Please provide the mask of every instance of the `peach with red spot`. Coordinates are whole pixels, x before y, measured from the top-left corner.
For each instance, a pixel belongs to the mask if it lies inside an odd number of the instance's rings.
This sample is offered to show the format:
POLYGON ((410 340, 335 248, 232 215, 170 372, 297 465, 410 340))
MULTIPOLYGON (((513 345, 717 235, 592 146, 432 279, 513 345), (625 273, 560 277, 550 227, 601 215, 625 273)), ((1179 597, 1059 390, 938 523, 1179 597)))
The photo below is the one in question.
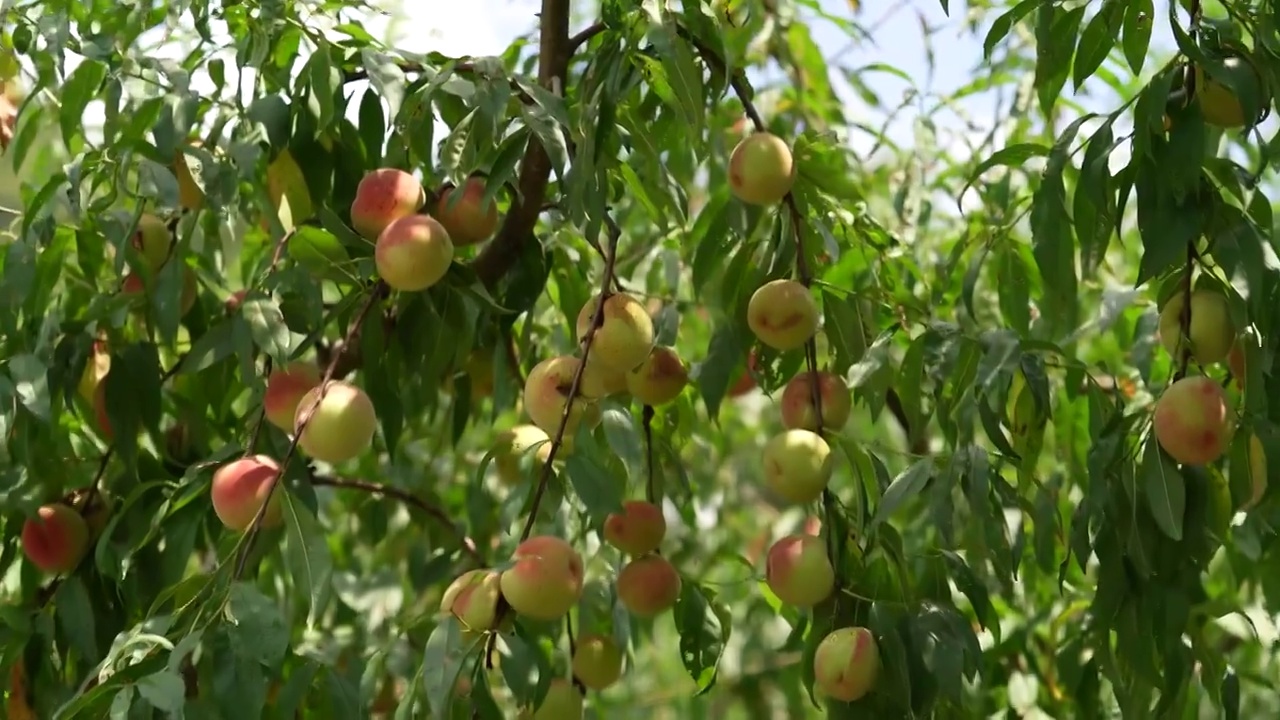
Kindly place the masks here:
POLYGON ((728 179, 732 194, 744 203, 761 206, 777 204, 792 190, 796 177, 796 167, 791 149, 782 139, 768 132, 756 132, 741 140, 732 151, 728 165, 728 179))
POLYGON ((536 620, 553 621, 563 618, 582 596, 584 571, 583 561, 579 553, 563 539, 552 536, 543 535, 529 538, 518 545, 513 554, 513 565, 502 573, 500 579, 501 592, 509 605, 519 614, 536 620))
POLYGON ((352 225, 358 234, 370 240, 376 240, 386 227, 396 220, 416 213, 425 203, 425 191, 420 181, 411 174, 397 168, 380 168, 365 175, 359 183, 350 211, 352 225))
POLYGON ((622 604, 631 614, 644 618, 651 618, 673 607, 679 596, 682 585, 680 575, 669 561, 658 555, 648 555, 631 560, 619 573, 616 584, 617 595, 622 604))
POLYGON ((467 572, 457 578, 446 590, 441 602, 441 611, 450 613, 459 619, 468 631, 479 632, 490 630, 496 627, 498 619, 497 608, 501 595, 500 584, 500 573, 486 569, 475 569, 467 572))
POLYGON ((459 187, 449 184, 443 186, 432 214, 445 228, 456 246, 461 247, 480 243, 490 238, 498 228, 499 214, 494 200, 484 201, 487 188, 486 178, 481 175, 473 175, 459 187))
POLYGON ((815 688, 820 695, 844 702, 854 702, 864 697, 875 687, 880 671, 880 655, 877 643, 871 631, 863 627, 846 627, 830 632, 820 643, 814 655, 814 678, 815 688))
POLYGON ((375 264, 380 278, 392 289, 408 292, 425 290, 435 285, 444 278, 452 264, 454 256, 454 246, 448 232, 436 219, 425 215, 409 215, 392 221, 378 236, 375 247, 375 264))
POLYGON ((747 317, 748 326, 761 343, 776 350, 783 351, 793 350, 801 347, 817 333, 819 322, 819 310, 810 290, 800 283, 792 280, 777 279, 764 284, 756 290, 748 302, 747 317))
POLYGON ((1223 388, 1212 379, 1204 376, 1184 377, 1169 386, 1157 401, 1153 418, 1154 435, 1161 446, 1176 462, 1193 465, 1204 465, 1215 461, 1224 453, 1229 444, 1234 426, 1223 388))
MULTIPOLYGON (((790 429, 818 430, 818 417, 813 400, 814 392, 814 373, 803 371, 795 376, 784 388, 780 402, 783 426, 790 429)), ((816 384, 820 395, 822 426, 824 430, 840 430, 848 422, 852 408, 852 398, 850 390, 842 378, 830 372, 818 371, 816 384)))
POLYGON ((815 501, 827 486, 832 474, 834 462, 829 444, 820 436, 812 431, 793 429, 777 434, 766 443, 763 455, 763 468, 765 484, 780 499, 791 504, 804 504, 815 501))
POLYGON ((279 527, 283 518, 282 504, 283 488, 272 491, 273 485, 279 480, 281 469, 278 463, 269 456, 259 454, 241 458, 223 465, 214 473, 210 491, 213 508, 220 521, 230 530, 243 531, 249 528, 254 518, 265 503, 267 507, 262 523, 263 528, 279 527))
POLYGON ((811 607, 830 596, 834 588, 834 572, 823 539, 809 535, 789 535, 775 542, 766 555, 766 582, 772 592, 783 602, 801 608, 811 607))
POLYGON ((69 573, 77 567, 87 552, 91 535, 86 522, 74 508, 64 504, 57 503, 39 507, 35 517, 28 518, 24 523, 21 532, 21 546, 28 559, 43 572, 54 574, 69 573))
POLYGON ((655 551, 664 539, 667 527, 661 508, 656 504, 644 501, 624 501, 621 512, 608 514, 603 525, 603 537, 606 542, 625 553, 637 556, 655 551))
POLYGON ((646 405, 657 407, 670 403, 680 396, 689 379, 688 368, 674 348, 667 346, 656 346, 642 364, 631 371, 626 376, 627 387, 633 397, 646 405))
MULTIPOLYGON (((596 329, 592 342, 590 358, 596 360, 617 371, 630 371, 644 362, 651 352, 655 339, 655 329, 651 318, 642 303, 632 296, 624 293, 612 293, 605 299, 601 326, 596 329)), ((592 327, 595 313, 601 301, 598 293, 581 308, 576 321, 576 329, 579 340, 583 340, 592 327)))

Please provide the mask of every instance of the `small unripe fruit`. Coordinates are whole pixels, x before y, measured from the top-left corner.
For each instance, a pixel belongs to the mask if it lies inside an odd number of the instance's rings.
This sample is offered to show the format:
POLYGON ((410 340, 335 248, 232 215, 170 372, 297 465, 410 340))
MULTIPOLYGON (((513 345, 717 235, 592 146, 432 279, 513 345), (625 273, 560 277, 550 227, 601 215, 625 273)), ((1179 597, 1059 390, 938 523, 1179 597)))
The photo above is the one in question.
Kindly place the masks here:
POLYGON ((1233 427, 1224 393, 1220 385, 1209 377, 1194 376, 1181 379, 1168 387, 1157 402, 1153 419, 1154 434, 1161 447, 1177 462, 1192 465, 1204 465, 1217 460, 1225 451, 1231 438, 1233 427))
POLYGON ((617 595, 622 604, 631 614, 644 618, 651 618, 673 607, 679 596, 682 584, 679 574, 669 561, 659 555, 648 555, 633 560, 624 567, 617 577, 617 595))
POLYGON ((822 437, 811 431, 794 429, 785 431, 775 436, 766 444, 763 455, 765 483, 781 500, 794 504, 803 504, 815 501, 827 486, 833 470, 833 460, 830 447, 822 437))
MULTIPOLYGON (((524 407, 533 423, 549 435, 554 435, 560 426, 572 387, 573 379, 581 362, 577 357, 561 356, 544 360, 533 368, 526 379, 523 396, 524 407)), ((574 436, 588 409, 594 404, 582 397, 576 397, 565 430, 564 439, 570 439, 574 436)))
POLYGON ((273 370, 267 379, 263 402, 267 420, 285 432, 292 432, 294 428, 294 420, 299 402, 309 391, 318 386, 322 378, 322 374, 314 364, 303 362, 293 362, 283 368, 273 370))
POLYGON ((396 220, 416 213, 425 204, 425 192, 421 184, 413 175, 395 168, 382 168, 369 173, 360 181, 350 212, 352 225, 358 234, 369 240, 376 240, 386 227, 396 220))
MULTIPOLYGON (((1219 292, 1198 289, 1192 293, 1189 336, 1192 355, 1198 364, 1207 365, 1219 362, 1227 358, 1235 341, 1236 335, 1232 325, 1227 298, 1219 292)), ((1185 306, 1185 294, 1180 292, 1170 298, 1161 310, 1159 320, 1159 336, 1164 347, 1175 359, 1179 358, 1180 345, 1184 341, 1181 336, 1181 315, 1185 306)))
POLYGON ((510 606, 519 614, 536 620, 553 621, 563 618, 581 597, 583 589, 584 564, 578 552, 564 540, 551 536, 535 536, 524 541, 514 550, 512 567, 502 573, 500 583, 502 594, 510 606))
POLYGON ((813 606, 830 596, 834 588, 834 570, 829 559, 824 540, 810 535, 790 535, 779 540, 769 549, 766 559, 766 582, 773 593, 783 602, 797 607, 806 608, 813 606))
POLYGON ((222 465, 214 474, 211 486, 211 500, 216 515, 227 528, 237 531, 244 531, 249 528, 263 503, 267 501, 267 510, 263 518, 262 528, 277 527, 282 521, 282 502, 283 488, 271 492, 271 487, 279 480, 281 468, 275 460, 264 454, 239 459, 222 465))
POLYGON ((762 206, 777 204, 792 190, 796 176, 796 169, 790 147, 773 133, 757 132, 740 141, 731 154, 728 166, 729 183, 732 194, 745 203, 762 206))
POLYGON ((441 611, 453 614, 469 631, 480 632, 494 629, 497 624, 497 607, 501 594, 499 573, 485 569, 475 569, 467 572, 457 578, 446 590, 441 602, 441 611))
POLYGON ((448 234, 440 223, 433 218, 423 215, 410 215, 390 222, 378 237, 375 249, 375 262, 379 276, 393 289, 408 292, 425 290, 435 285, 447 274, 454 258, 454 247, 448 234))
POLYGON ((375 409, 368 395, 359 387, 343 381, 330 381, 318 405, 313 412, 312 407, 325 385, 318 386, 307 393, 299 402, 295 417, 294 432, 300 435, 298 447, 315 459, 335 465, 353 459, 370 448, 377 424, 375 409))
POLYGON ((652 503, 643 501, 625 501, 621 513, 612 513, 605 519, 602 532, 605 542, 625 553, 636 556, 645 555, 658 549, 665 536, 667 528, 665 518, 660 507, 652 503))
POLYGON ((584 634, 578 639, 571 663, 574 676, 586 687, 593 690, 604 690, 618 681, 622 673, 623 655, 613 638, 596 634, 584 634))
POLYGON ((461 247, 480 243, 490 238, 498 228, 499 216, 496 204, 492 201, 484 202, 486 183, 484 177, 474 176, 465 181, 461 189, 448 184, 440 193, 433 214, 445 228, 456 246, 461 247))
POLYGON ((537 447, 533 450, 535 467, 545 463, 550 456, 551 444, 548 434, 534 425, 519 425, 498 435, 495 441, 493 460, 500 480, 506 485, 511 486, 518 485, 523 478, 521 463, 531 448, 537 447))
POLYGON ((627 374, 626 378, 627 388, 633 397, 646 405, 657 407, 672 402, 680 395, 688 381, 688 369, 673 347, 656 346, 642 364, 627 374))
POLYGON ((800 283, 792 280, 777 279, 763 285, 755 291, 748 303, 747 318, 749 327, 761 343, 776 350, 785 351, 796 349, 802 346, 817 333, 819 321, 819 309, 809 290, 800 283))
POLYGON ((26 519, 21 530, 21 544, 26 557, 41 571, 52 574, 70 573, 78 566, 88 550, 90 533, 85 521, 76 510, 64 504, 56 503, 39 508, 35 517, 26 519))
MULTIPOLYGON (((805 371, 795 376, 784 388, 780 401, 782 424, 789 429, 818 430, 817 414, 814 407, 812 373, 805 371)), ((823 430, 839 430, 848 422, 852 408, 852 397, 849 389, 842 378, 830 372, 817 372, 820 396, 823 430)))
MULTIPOLYGON (((590 358, 601 362, 617 371, 628 371, 640 365, 650 353, 655 339, 655 330, 651 318, 641 303, 633 297, 624 293, 613 293, 605 301, 601 327, 596 330, 591 349, 590 358)), ((585 338, 592 326, 594 315, 599 304, 600 296, 596 295, 581 308, 576 323, 577 336, 580 340, 585 338)))
POLYGON ((165 222, 151 213, 143 213, 139 218, 137 225, 130 239, 131 246, 141 255, 143 260, 152 272, 158 272, 168 259, 173 239, 165 222))
POLYGON ((849 627, 835 630, 823 639, 816 650, 814 660, 815 688, 820 695, 844 702, 853 702, 862 698, 875 687, 880 668, 880 658, 878 646, 870 630, 862 627, 849 627))
POLYGON ((562 678, 553 678, 541 705, 534 711, 527 707, 522 708, 518 716, 519 720, 581 720, 584 715, 584 697, 571 682, 562 678))

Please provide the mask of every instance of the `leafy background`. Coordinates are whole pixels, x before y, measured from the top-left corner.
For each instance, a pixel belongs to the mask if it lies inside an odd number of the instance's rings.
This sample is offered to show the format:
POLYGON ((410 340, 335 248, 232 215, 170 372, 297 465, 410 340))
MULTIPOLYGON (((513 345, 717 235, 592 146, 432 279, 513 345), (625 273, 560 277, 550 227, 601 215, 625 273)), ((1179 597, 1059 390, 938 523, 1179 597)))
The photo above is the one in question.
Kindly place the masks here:
POLYGON ((1254 57, 1271 83, 1278 70, 1274 3, 948 3, 889 8, 810 2, 540 4, 525 33, 494 58, 394 51, 365 29, 371 9, 338 2, 7 3, 4 26, 21 62, 22 101, 2 188, 11 218, 0 278, 0 401, 4 591, 1 651, 11 717, 22 694, 39 717, 344 717, 507 716, 566 670, 564 629, 521 626, 491 673, 435 617, 443 587, 464 569, 508 558, 538 475, 513 488, 498 483, 488 458, 496 432, 520 422, 520 379, 540 358, 572 351, 572 318, 600 281, 609 219, 621 228, 617 276, 654 311, 661 335, 694 365, 694 383, 653 421, 654 469, 672 527, 664 549, 685 578, 678 607, 650 624, 628 619, 608 589, 620 558, 600 548, 592 525, 624 496, 639 496, 649 471, 639 409, 618 401, 553 481, 538 526, 576 541, 595 583, 577 620, 611 630, 631 648, 624 682, 589 699, 596 717, 816 717, 808 691, 812 649, 830 627, 859 623, 875 630, 885 663, 878 691, 859 707, 825 707, 830 716, 1275 717, 1276 496, 1240 514, 1245 431, 1220 467, 1179 469, 1147 443, 1150 405, 1179 368, 1155 340, 1156 302, 1182 281, 1188 243, 1199 240, 1208 273, 1230 283, 1234 319, 1247 330, 1248 392, 1237 394, 1243 424, 1280 458, 1270 401, 1277 268, 1269 166, 1276 120, 1251 133, 1207 131, 1191 106, 1161 133, 1175 52, 1203 63, 1211 32, 1191 33, 1190 10, 1259 41, 1254 57), (839 436, 833 501, 811 509, 779 508, 761 491, 759 449, 780 427, 774 394, 804 363, 801 353, 760 353, 757 393, 726 397, 747 366, 746 298, 762 281, 793 274, 797 239, 786 208, 748 209, 729 197, 723 161, 748 128, 735 78, 772 131, 795 143, 804 250, 825 315, 817 357, 854 386, 855 417, 839 436), (361 332, 344 370, 372 396, 381 421, 377 450, 339 469, 291 462, 286 528, 256 537, 243 579, 232 580, 244 539, 222 530, 207 501, 212 470, 249 446, 281 458, 289 438, 257 422, 266 363, 332 358, 354 323, 361 332), (367 321, 356 323, 374 277, 369 247, 349 230, 347 212, 361 173, 384 164, 420 170, 429 186, 482 169, 492 177, 507 220, 501 233, 430 292, 377 301, 367 321), (15 536, 35 507, 91 487, 114 498, 105 533, 81 568, 64 578, 41 577, 21 557, 15 536), (783 608, 760 585, 762 550, 813 515, 837 538, 842 592, 810 614, 783 608), (200 278, 197 308, 179 318, 179 273, 161 274, 145 324, 118 297, 125 241, 141 208, 172 218, 181 259, 200 278), (106 443, 75 388, 99 332, 114 356, 105 396, 117 439, 106 443), (269 191, 269 169, 286 150, 301 165, 312 212, 281 211, 269 191), (918 13, 926 73, 899 67, 899 43, 876 39, 881 24, 918 13), (1009 423, 1017 369, 1038 401, 1031 432, 1009 423), (175 151, 205 196, 199 211, 181 203, 175 151), (959 88, 933 86, 938 69, 962 66, 973 79, 959 88), (474 672, 467 703, 451 702, 452 672, 474 672), (246 288, 248 301, 228 312, 224 299, 246 288), (845 38, 850 56, 814 39, 845 38), (1213 193, 1184 199, 1206 177, 1213 193))

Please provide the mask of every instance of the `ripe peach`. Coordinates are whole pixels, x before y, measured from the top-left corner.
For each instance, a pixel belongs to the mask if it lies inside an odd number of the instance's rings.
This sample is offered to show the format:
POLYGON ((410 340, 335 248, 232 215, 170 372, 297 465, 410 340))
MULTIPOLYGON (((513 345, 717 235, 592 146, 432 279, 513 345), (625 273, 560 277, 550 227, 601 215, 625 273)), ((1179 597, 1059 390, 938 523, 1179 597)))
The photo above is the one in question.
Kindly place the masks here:
POLYGON ((319 385, 308 392, 299 402, 295 416, 294 431, 300 434, 298 447, 315 459, 332 464, 340 464, 356 457, 370 448, 377 425, 375 410, 370 398, 361 388, 344 381, 330 381, 318 405, 312 411, 312 407, 326 385, 319 385))
POLYGON ((440 608, 442 612, 449 612, 459 619, 467 630, 475 632, 487 631, 496 628, 498 618, 497 611, 498 602, 501 596, 500 583, 500 573, 486 569, 475 569, 467 572, 456 578, 446 590, 442 599, 440 608))
POLYGON ((85 521, 76 510, 64 504, 58 503, 39 507, 36 516, 25 520, 21 533, 22 549, 32 564, 44 572, 54 574, 70 573, 77 567, 87 552, 89 544, 89 530, 85 521))
POLYGON ((659 506, 649 502, 632 500, 623 503, 622 512, 609 514, 603 524, 602 536, 606 542, 625 553, 635 556, 645 555, 656 550, 664 539, 667 527, 662 510, 659 506))
POLYGON ((804 504, 816 500, 827 486, 833 471, 833 460, 830 446, 822 437, 809 430, 791 429, 783 432, 770 439, 764 448, 763 459, 765 483, 780 499, 793 504, 804 504))
POLYGON ((284 490, 280 488, 272 493, 271 488, 279 479, 281 471, 279 464, 269 456, 259 454, 242 458, 222 465, 214 474, 211 486, 211 497, 214 510, 219 519, 227 528, 237 531, 247 530, 270 493, 271 497, 261 527, 268 528, 279 526, 283 520, 282 498, 284 490))
MULTIPOLYGON (((1228 357, 1236 336, 1231 320, 1228 299, 1218 291, 1196 290, 1191 295, 1191 321, 1189 332, 1191 346, 1195 360, 1203 366, 1222 361, 1228 357)), ((1181 314, 1186 304, 1184 293, 1178 292, 1166 302, 1160 313, 1158 330, 1161 341, 1168 352, 1177 360, 1181 341, 1181 314)))
MULTIPOLYGON (((524 407, 534 424, 550 435, 554 435, 559 428, 572 386, 573 378, 581 361, 573 356, 560 356, 543 360, 531 370, 526 380, 523 395, 524 407)), ((575 435, 588 407, 593 404, 583 397, 574 398, 564 437, 571 438, 575 435)))
POLYGON ((500 585, 503 597, 517 613, 537 620, 552 621, 561 619, 581 597, 583 590, 583 561, 578 552, 563 539, 545 535, 528 538, 515 549, 513 556, 514 564, 501 574, 500 585))
POLYGON ((173 238, 165 222, 158 217, 149 213, 143 213, 139 218, 136 228, 130 238, 130 244, 141 255, 142 259, 153 273, 159 271, 168 259, 173 238))
POLYGON ((616 368, 599 359, 593 350, 592 354, 587 361, 580 385, 580 392, 585 397, 595 399, 616 395, 628 390, 627 372, 616 368))
POLYGON ((777 279, 764 284, 751 297, 748 304, 747 319, 749 327, 761 343, 776 350, 785 351, 796 349, 802 346, 817 333, 819 321, 819 309, 810 291, 800 283, 792 280, 777 279))
MULTIPOLYGON (((785 387, 780 400, 781 416, 784 428, 818 431, 817 414, 814 408, 812 386, 813 373, 803 371, 795 376, 785 387)), ((848 422, 852 408, 851 392, 843 379, 832 373, 819 371, 816 377, 820 395, 823 429, 839 430, 848 422)))
POLYGON ((584 698, 581 692, 568 680, 561 678, 553 678, 551 682, 547 693, 542 702, 535 711, 528 707, 522 708, 518 716, 518 720, 581 720, 584 715, 584 698))
POLYGON ((671 563, 660 555, 648 555, 634 559, 625 566, 617 577, 617 595, 623 605, 631 614, 644 618, 651 618, 671 608, 678 599, 682 585, 680 575, 671 563))
POLYGON ((1250 510, 1258 504, 1264 496, 1268 486, 1268 467, 1265 449, 1257 435, 1251 435, 1249 439, 1248 462, 1250 476, 1251 492, 1250 498, 1239 508, 1244 511, 1250 510))
POLYGON ((86 364, 78 386, 78 393, 88 402, 92 402, 96 389, 105 378, 111 367, 111 357, 109 352, 102 341, 94 341, 92 348, 92 352, 86 364))
POLYGON ((680 395, 688 381, 688 369, 674 348, 666 346, 656 346, 642 364, 628 373, 626 377, 627 387, 631 394, 643 404, 651 406, 661 406, 673 401, 680 395))
POLYGON ((292 432, 298 404, 302 397, 320 383, 323 375, 314 364, 303 362, 293 362, 284 367, 273 370, 267 379, 263 402, 267 420, 285 432, 292 432))
POLYGON ((796 177, 796 169, 790 147, 780 138, 768 132, 756 132, 740 141, 731 153, 728 166, 728 177, 732 194, 745 203, 763 206, 778 203, 792 190, 796 177))
POLYGON ((618 681, 622 674, 623 656, 614 638, 597 634, 583 634, 578 639, 571 662, 573 674, 586 687, 593 690, 604 690, 618 681))
POLYGON ((376 240, 388 225, 396 220, 416 213, 425 203, 425 191, 420 182, 410 173, 394 168, 381 168, 364 175, 358 186, 350 211, 352 226, 358 234, 370 240, 376 240))
POLYGON ((507 486, 519 485, 523 478, 521 463, 532 447, 536 446, 534 463, 538 466, 545 463, 550 456, 551 444, 548 434, 537 426, 524 424, 514 427, 499 434, 495 441, 493 462, 497 469, 499 479, 507 486))
MULTIPOLYGON (((650 353, 655 340, 655 330, 651 318, 641 302, 626 293, 613 293, 605 300, 602 324, 595 334, 590 356, 617 370, 628 371, 640 365, 650 353)), ((583 306, 577 318, 576 327, 578 338, 583 339, 592 326, 593 318, 601 297, 597 294, 583 306)))
POLYGON ((873 688, 878 678, 880 667, 880 658, 878 646, 870 630, 862 627, 846 627, 833 631, 822 640, 816 650, 814 660, 815 688, 819 694, 844 702, 852 702, 862 698, 873 688))
POLYGON ((445 228, 456 246, 462 247, 483 242, 492 236, 497 229, 499 221, 497 206, 493 201, 483 202, 486 189, 486 182, 484 176, 472 176, 465 181, 461 189, 447 183, 440 192, 433 214, 445 228))
POLYGON ((766 557, 766 582, 774 594, 785 603, 804 608, 813 606, 830 596, 834 588, 834 570, 828 556, 824 540, 810 535, 792 535, 781 538, 771 546, 766 557))
POLYGON ((1202 376, 1194 376, 1181 379, 1168 387, 1156 403, 1153 420, 1154 434, 1161 447, 1177 462, 1194 465, 1208 464, 1219 458, 1228 446, 1233 428, 1224 392, 1219 384, 1210 378, 1202 376))
POLYGON ((411 292, 424 290, 436 285, 447 273, 454 258, 454 247, 449 235, 438 221, 427 215, 409 215, 390 222, 378 237, 375 249, 375 262, 379 276, 393 289, 411 292))

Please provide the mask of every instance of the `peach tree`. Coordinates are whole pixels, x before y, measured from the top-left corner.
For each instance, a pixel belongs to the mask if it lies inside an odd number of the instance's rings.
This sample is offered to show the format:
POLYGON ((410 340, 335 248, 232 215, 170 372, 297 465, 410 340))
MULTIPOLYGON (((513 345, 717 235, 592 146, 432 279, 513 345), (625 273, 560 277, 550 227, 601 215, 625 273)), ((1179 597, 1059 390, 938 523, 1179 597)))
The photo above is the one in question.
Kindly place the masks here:
POLYGON ((967 86, 937 91, 933 26, 918 31, 928 78, 897 68, 905 49, 875 43, 899 9, 803 1, 522 3, 530 30, 497 56, 413 54, 375 36, 373 7, 333 0, 188 0, 172 3, 51 0, 3 4, 0 201, 7 225, 0 260, 0 679, 7 718, 277 718, 876 717, 1275 717, 1280 501, 1267 483, 1280 443, 1270 399, 1280 264, 1273 238, 1273 91, 1280 79, 1280 12, 1261 0, 972 3, 935 12, 974 41, 967 86), (855 66, 816 38, 834 36, 881 61, 855 66), (995 103, 985 120, 963 108, 977 94, 995 103))

